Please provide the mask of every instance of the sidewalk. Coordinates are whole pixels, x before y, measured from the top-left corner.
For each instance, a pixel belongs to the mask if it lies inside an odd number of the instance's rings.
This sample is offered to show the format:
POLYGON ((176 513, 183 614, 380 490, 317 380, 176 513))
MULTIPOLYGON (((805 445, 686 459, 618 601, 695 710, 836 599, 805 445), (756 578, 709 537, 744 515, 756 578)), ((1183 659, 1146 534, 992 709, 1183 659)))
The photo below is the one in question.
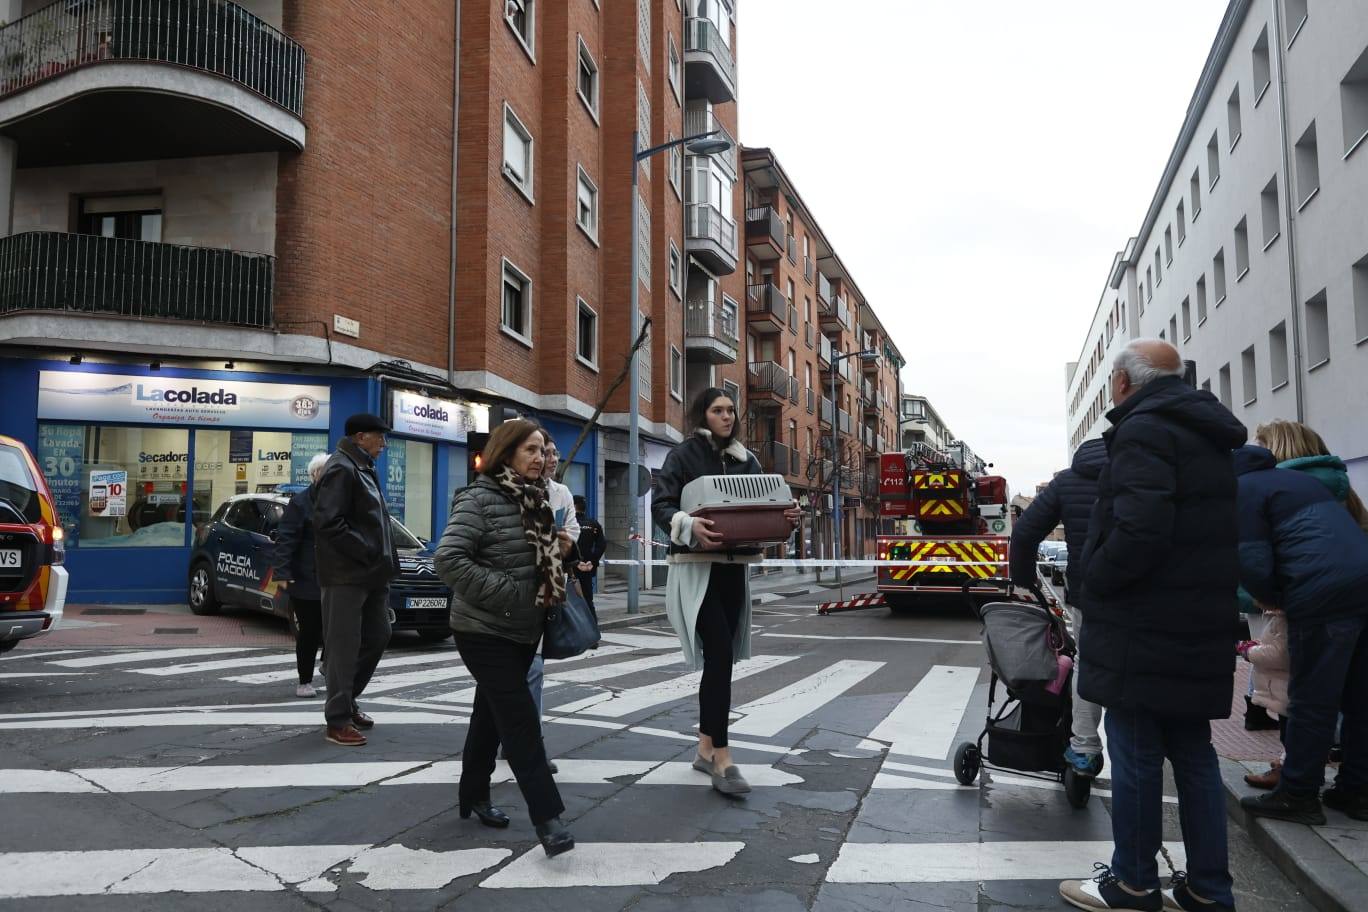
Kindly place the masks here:
MULTIPOLYGON (((601 628, 607 629, 643 623, 665 617, 665 586, 642 591, 639 598, 639 612, 633 616, 627 613, 626 587, 618 579, 601 582, 594 599, 601 628)), ((830 593, 830 600, 838 598, 836 585, 832 573, 823 573, 821 581, 817 580, 815 573, 804 573, 794 570, 787 570, 783 572, 753 576, 751 582, 752 604, 758 605, 776 602, 817 592, 830 593)), ((846 598, 873 590, 875 574, 852 569, 843 579, 846 598)))
MULTIPOLYGON (((1279 756, 1281 748, 1276 731, 1248 732, 1243 729, 1244 701, 1250 666, 1242 661, 1237 666, 1234 703, 1230 719, 1213 722, 1213 741, 1221 758, 1222 772, 1230 814, 1247 830, 1260 850, 1323 912, 1348 912, 1365 908, 1364 896, 1368 896, 1368 822, 1355 821, 1327 807, 1327 826, 1316 827, 1247 816, 1239 806, 1240 797, 1257 793, 1243 782, 1244 773, 1266 771, 1269 761, 1279 756)), ((1327 786, 1335 773, 1327 770, 1327 786)))

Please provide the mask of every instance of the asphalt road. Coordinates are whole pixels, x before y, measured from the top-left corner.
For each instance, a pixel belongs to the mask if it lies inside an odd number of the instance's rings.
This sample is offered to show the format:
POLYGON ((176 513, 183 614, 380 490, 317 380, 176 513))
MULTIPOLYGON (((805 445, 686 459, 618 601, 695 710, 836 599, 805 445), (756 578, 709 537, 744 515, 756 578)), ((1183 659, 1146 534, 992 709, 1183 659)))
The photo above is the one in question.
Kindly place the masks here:
MULTIPOLYGON (((877 610, 821 618, 805 599, 756 609, 755 659, 736 668, 734 752, 755 789, 745 800, 726 799, 691 767, 696 681, 679 663, 676 643, 659 624, 609 631, 598 652, 548 667, 546 734, 579 848, 557 859, 544 859, 513 783, 495 786, 495 800, 514 817, 512 828, 497 832, 457 818, 454 787, 472 686, 452 648, 401 644, 389 652, 363 705, 378 721, 364 749, 332 747, 322 736, 321 701, 293 697, 292 655, 278 649, 202 645, 152 649, 21 647, 0 661, 0 908, 70 910, 536 909, 617 910, 859 910, 930 906, 959 910, 1060 909, 1058 879, 1086 875, 1111 852, 1106 795, 1074 812, 1057 786, 999 772, 966 789, 950 773, 953 748, 982 728, 988 687, 977 622, 955 605, 908 617, 877 610)), ((1232 827, 1232 856, 1241 910, 1309 910, 1287 881, 1232 827)), ((1169 856, 1182 865, 1176 805, 1168 804, 1169 856)))

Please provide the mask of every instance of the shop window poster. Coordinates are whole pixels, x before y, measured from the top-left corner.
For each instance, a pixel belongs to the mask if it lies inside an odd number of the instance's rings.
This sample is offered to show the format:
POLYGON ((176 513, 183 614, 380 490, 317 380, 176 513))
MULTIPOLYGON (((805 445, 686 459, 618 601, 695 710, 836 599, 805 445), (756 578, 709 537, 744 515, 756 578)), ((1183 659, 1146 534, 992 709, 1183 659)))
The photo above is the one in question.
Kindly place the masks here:
POLYGON ((406 464, 406 447, 403 441, 395 441, 390 443, 386 451, 385 488, 385 496, 389 513, 402 523, 405 521, 405 486, 406 464))
POLYGON ((38 460, 52 493, 69 545, 74 545, 79 539, 82 484, 82 470, 84 459, 84 427, 79 425, 40 424, 39 432, 38 460))

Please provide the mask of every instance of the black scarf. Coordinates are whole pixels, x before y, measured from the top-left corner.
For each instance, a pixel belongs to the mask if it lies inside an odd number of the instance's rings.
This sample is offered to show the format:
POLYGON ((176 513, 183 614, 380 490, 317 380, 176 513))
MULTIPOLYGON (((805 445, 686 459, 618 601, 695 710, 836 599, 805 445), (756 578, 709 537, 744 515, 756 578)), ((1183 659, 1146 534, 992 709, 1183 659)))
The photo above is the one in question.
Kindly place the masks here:
POLYGON ((559 544, 545 483, 540 480, 529 480, 515 472, 511 466, 505 465, 495 479, 501 489, 513 497, 520 507, 522 525, 527 539, 535 550, 538 579, 537 606, 547 608, 564 603, 566 590, 564 570, 561 561, 559 544))

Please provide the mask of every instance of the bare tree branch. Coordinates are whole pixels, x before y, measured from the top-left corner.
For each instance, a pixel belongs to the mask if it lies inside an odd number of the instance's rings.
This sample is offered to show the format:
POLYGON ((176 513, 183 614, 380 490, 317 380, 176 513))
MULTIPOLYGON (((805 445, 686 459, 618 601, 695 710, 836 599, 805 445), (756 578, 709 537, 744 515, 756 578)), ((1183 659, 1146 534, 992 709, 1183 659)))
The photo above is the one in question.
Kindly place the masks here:
POLYGON ((652 320, 644 315, 639 334, 626 357, 622 368, 599 402, 593 414, 585 424, 573 446, 561 461, 556 474, 556 481, 562 481, 576 454, 596 424, 611 398, 628 378, 635 355, 647 339, 652 320))

